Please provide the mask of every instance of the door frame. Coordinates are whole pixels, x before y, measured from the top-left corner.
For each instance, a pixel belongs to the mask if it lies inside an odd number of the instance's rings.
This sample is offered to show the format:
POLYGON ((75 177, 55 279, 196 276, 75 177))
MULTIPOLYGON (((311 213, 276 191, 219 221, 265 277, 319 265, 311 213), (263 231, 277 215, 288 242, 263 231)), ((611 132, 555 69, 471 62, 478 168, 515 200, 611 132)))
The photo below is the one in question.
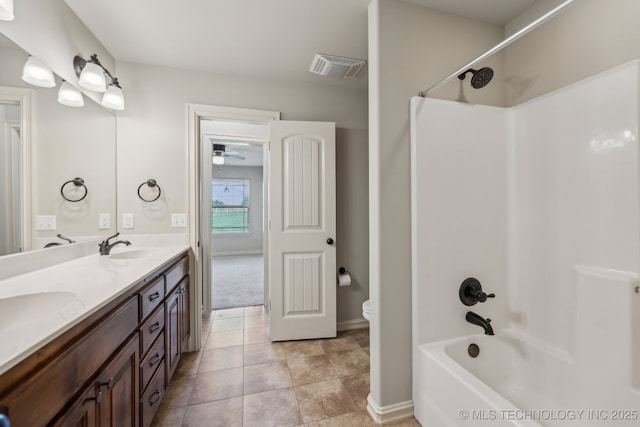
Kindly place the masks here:
POLYGON ((32 131, 31 98, 32 90, 23 88, 0 86, 0 102, 19 104, 20 112, 20 131, 21 163, 21 203, 22 221, 20 233, 21 235, 21 247, 23 252, 28 251, 32 249, 32 217, 31 212, 32 202, 31 163, 32 131))
MULTIPOLYGON (((266 124, 272 120, 280 120, 280 112, 274 111, 198 104, 187 103, 188 141, 188 176, 189 217, 188 238, 193 254, 192 275, 195 279, 195 287, 192 298, 192 315, 191 322, 194 327, 194 332, 190 346, 192 350, 199 350, 201 346, 202 326, 202 314, 211 312, 211 285, 204 286, 205 282, 204 278, 205 272, 210 276, 211 264, 210 266, 211 247, 203 244, 203 234, 201 217, 203 213, 203 208, 200 203, 202 187, 201 179, 202 149, 200 134, 200 121, 204 119, 213 120, 235 120, 266 124)), ((268 233, 264 233, 263 246, 266 270, 268 255, 268 233)), ((265 195, 265 212, 268 212, 268 197, 265 195)), ((264 181, 264 189, 268 192, 268 182, 264 181)), ((265 159, 268 159, 267 152, 265 148, 265 159)), ((268 169, 268 161, 263 166, 268 169)))

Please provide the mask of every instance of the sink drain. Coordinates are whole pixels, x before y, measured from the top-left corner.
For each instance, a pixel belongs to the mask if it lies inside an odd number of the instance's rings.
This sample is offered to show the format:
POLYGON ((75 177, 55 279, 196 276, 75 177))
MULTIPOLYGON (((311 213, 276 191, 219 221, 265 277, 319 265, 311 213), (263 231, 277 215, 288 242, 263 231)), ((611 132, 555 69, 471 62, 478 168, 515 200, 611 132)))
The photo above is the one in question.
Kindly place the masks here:
POLYGON ((473 343, 468 346, 468 354, 473 358, 477 357, 479 355, 480 349, 478 345, 474 343, 473 343))

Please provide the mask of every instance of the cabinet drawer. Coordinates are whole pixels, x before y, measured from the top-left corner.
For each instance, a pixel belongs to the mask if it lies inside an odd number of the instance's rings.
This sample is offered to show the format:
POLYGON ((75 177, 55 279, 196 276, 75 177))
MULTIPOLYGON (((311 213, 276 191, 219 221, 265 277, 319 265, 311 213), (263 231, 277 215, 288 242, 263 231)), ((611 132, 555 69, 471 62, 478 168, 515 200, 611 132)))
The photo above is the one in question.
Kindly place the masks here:
POLYGON ((165 313, 164 304, 161 304, 151 316, 144 322, 140 328, 141 348, 141 355, 144 356, 151 345, 162 332, 165 325, 165 313))
POLYGON ((164 359, 165 350, 164 333, 161 333, 156 340, 148 353, 141 362, 140 369, 141 391, 145 390, 147 385, 164 359))
POLYGON ((141 320, 145 319, 156 307, 162 303, 165 295, 164 277, 160 276, 144 289, 140 292, 140 308, 141 320))
POLYGON ((162 361, 150 383, 146 391, 144 392, 140 401, 141 427, 147 427, 151 424, 152 420, 160 405, 161 399, 165 390, 165 374, 164 361, 162 361))
POLYGON ((178 284, 184 276, 188 274, 188 257, 184 257, 174 265, 166 271, 165 275, 166 279, 166 293, 169 294, 178 284))

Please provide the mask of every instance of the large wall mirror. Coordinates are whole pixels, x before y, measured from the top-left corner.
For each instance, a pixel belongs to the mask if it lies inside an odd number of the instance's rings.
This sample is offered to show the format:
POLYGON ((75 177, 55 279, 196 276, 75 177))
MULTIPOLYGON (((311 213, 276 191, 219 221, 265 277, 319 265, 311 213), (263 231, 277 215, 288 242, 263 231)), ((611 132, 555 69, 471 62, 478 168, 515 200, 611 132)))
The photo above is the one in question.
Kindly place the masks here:
POLYGON ((116 229, 116 116, 86 96, 83 107, 69 107, 56 102, 61 79, 56 76, 56 87, 44 88, 32 86, 22 80, 22 71, 29 54, 0 33, 0 150, 2 154, 0 164, 0 256, 25 251, 69 243, 57 237, 59 234, 74 241, 81 241, 113 233, 116 229))

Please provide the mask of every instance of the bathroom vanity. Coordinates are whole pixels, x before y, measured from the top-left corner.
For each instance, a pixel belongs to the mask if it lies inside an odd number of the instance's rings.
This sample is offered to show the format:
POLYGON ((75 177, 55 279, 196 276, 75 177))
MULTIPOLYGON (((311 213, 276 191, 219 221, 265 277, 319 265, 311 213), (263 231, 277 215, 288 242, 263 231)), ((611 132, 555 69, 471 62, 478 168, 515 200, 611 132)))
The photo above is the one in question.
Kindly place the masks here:
POLYGON ((35 320, 13 325, 0 324, 0 338, 5 342, 16 340, 20 346, 5 354, 0 351, 0 412, 8 416, 12 426, 149 426, 185 348, 190 334, 190 290, 188 248, 182 247, 130 251, 108 256, 93 255, 52 267, 43 269, 0 283, 0 309, 3 299, 28 310, 42 294, 56 307, 42 310, 35 320), (29 291, 28 286, 35 286, 34 281, 41 281, 38 292, 29 291), (18 289, 23 291, 19 294, 7 296, 18 289), (43 333, 30 333, 44 329, 43 333))

